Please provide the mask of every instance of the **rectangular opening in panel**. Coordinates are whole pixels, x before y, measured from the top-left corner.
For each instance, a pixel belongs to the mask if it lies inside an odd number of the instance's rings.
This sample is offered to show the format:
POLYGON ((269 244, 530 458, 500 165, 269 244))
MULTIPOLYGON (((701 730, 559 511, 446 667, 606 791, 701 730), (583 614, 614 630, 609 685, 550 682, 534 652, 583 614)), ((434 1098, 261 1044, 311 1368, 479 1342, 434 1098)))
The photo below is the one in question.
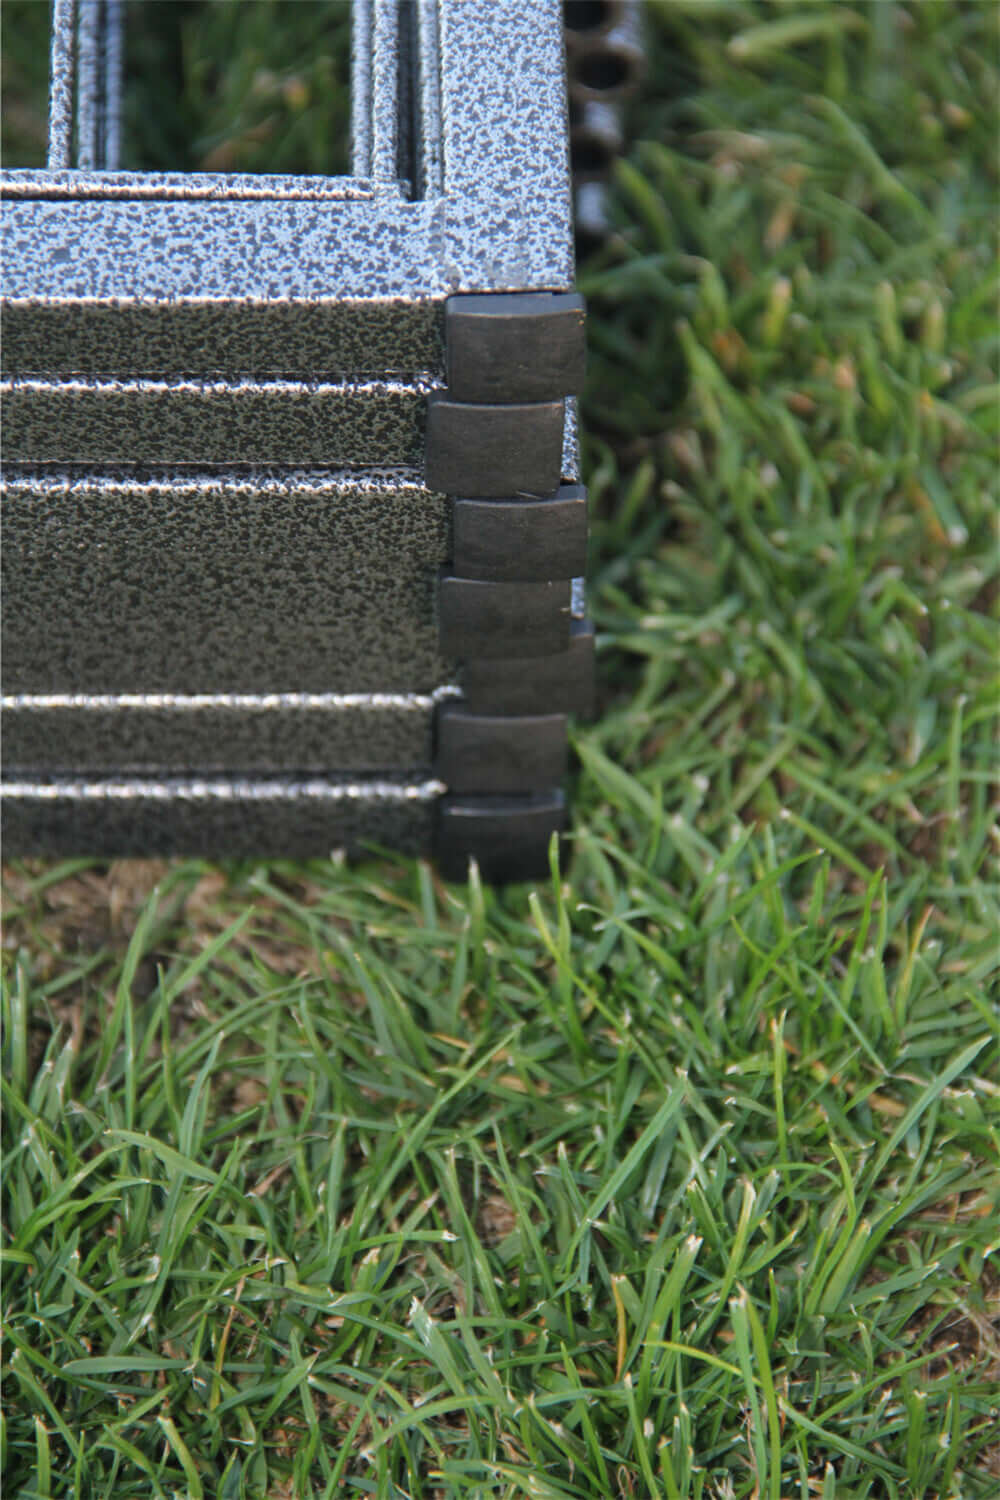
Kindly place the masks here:
POLYGON ((148 172, 335 177, 351 172, 351 0, 53 0, 0 0, 0 39, 4 100, 1 164, 7 169, 52 167, 148 172))
POLYGON ((46 163, 50 17, 50 7, 38 0, 0 0, 0 66, 3 106, 0 112, 0 164, 4 168, 44 168, 46 163))
POLYGON ((125 76, 121 167, 128 170, 291 175, 340 176, 350 172, 351 0, 130 0, 125 13, 125 76))

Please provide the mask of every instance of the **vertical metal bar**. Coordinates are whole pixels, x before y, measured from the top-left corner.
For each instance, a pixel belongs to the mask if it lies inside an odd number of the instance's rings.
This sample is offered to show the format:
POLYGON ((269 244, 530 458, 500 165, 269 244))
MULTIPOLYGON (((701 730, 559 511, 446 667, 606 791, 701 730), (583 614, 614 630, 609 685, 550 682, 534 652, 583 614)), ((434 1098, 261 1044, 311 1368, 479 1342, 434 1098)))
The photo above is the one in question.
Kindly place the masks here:
POLYGON ((52 10, 47 165, 49 170, 65 169, 71 165, 72 149, 74 67, 75 59, 75 0, 53 0, 52 10))
POLYGON ((354 0, 352 8, 351 122, 352 144, 352 174, 358 178, 369 178, 372 173, 372 36, 373 24, 371 0, 354 0))
POLYGON ((99 166, 100 66, 99 34, 101 17, 100 0, 78 0, 77 10, 76 47, 77 70, 76 109, 76 166, 85 170, 94 170, 99 166))
POLYGON ((443 184, 443 154, 441 136, 440 49, 438 29, 438 0, 418 0, 417 21, 417 73, 419 132, 418 155, 420 180, 413 186, 417 197, 437 196, 441 192, 443 184))
POLYGON ((417 12, 412 0, 396 0, 396 108, 397 124, 395 177, 408 185, 408 196, 412 199, 420 197, 419 135, 415 118, 417 94, 417 12))
POLYGON ((117 170, 120 164, 124 41, 124 6, 121 0, 104 0, 103 74, 104 78, 104 107, 102 156, 101 166, 107 170, 117 170))
POLYGON ((376 182, 393 182, 398 180, 399 115, 398 109, 399 33, 398 0, 374 0, 374 10, 372 114, 372 148, 371 175, 376 182))

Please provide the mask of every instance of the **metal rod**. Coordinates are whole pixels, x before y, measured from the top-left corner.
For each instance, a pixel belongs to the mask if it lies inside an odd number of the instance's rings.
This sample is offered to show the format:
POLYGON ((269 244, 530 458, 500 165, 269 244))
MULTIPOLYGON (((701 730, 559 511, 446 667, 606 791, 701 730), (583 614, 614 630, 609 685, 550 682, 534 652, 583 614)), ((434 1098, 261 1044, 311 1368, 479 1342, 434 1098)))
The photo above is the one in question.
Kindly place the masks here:
POLYGON ((71 166, 73 121, 73 92, 75 52, 75 0, 53 0, 52 10, 47 165, 49 170, 65 169, 71 166))
POLYGON ((102 159, 101 165, 104 170, 114 171, 119 168, 121 151, 121 125, 124 51, 124 6, 121 0, 104 0, 104 35, 103 60, 104 94, 102 159))
POLYGON ((366 179, 372 175, 372 34, 373 24, 371 0, 354 0, 352 7, 352 73, 351 106, 352 172, 356 178, 366 179))
POLYGON ((400 44, 398 5, 397 0, 374 0, 372 131, 371 175, 376 182, 397 181, 400 132, 398 89, 399 73, 398 50, 400 44))
POLYGON ((120 158, 124 7, 120 0, 53 0, 47 165, 49 171, 72 169, 92 171, 116 170, 120 158))
POLYGON ((422 198, 439 194, 443 184, 443 150, 441 130, 441 108, 439 78, 440 48, 438 7, 434 0, 418 0, 417 9, 416 63, 417 113, 419 117, 418 145, 419 165, 418 181, 413 185, 416 195, 422 198))
POLYGON ((100 54, 99 37, 102 7, 99 0, 78 0, 76 19, 76 166, 85 170, 93 170, 98 168, 100 108, 100 54))

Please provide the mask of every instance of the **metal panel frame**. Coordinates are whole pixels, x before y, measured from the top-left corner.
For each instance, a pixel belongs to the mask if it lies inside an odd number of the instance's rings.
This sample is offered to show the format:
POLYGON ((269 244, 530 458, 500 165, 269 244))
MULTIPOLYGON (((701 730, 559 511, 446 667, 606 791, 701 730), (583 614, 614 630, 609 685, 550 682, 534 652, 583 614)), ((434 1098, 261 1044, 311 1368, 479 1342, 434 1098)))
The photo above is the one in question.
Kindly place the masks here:
MULTIPOLYGON (((574 272, 561 22, 556 0, 355 0, 352 78, 352 178, 233 177, 117 172, 113 102, 120 13, 116 0, 56 0, 53 31, 54 81, 65 77, 75 45, 77 169, 70 168, 72 97, 53 87, 49 169, 2 173, 0 221, 5 247, 2 350, 9 450, 8 494, 61 486, 108 482, 123 472, 137 500, 150 503, 190 483, 178 462, 220 465, 219 482, 256 484, 259 464, 331 464, 380 493, 379 466, 396 465, 394 481, 443 502, 423 479, 426 396, 446 386, 446 301, 459 294, 569 292, 574 272), (386 423, 377 404, 394 393, 405 412, 386 423), (138 446, 136 421, 145 409, 148 443, 138 446), (243 437, 234 411, 250 411, 243 437)), ((348 773, 305 782, 301 773, 317 761, 314 741, 279 778, 246 779, 234 741, 228 777, 203 775, 204 761, 142 778, 17 763, 5 790, 8 846, 124 852, 156 847, 301 853, 372 839, 426 849, 432 800, 447 789, 421 757, 395 781, 348 773), (367 828, 355 815, 367 796, 378 814, 367 828)), ((15 745, 45 739, 32 727, 49 715, 57 743, 73 750, 73 725, 101 725, 105 745, 117 714, 126 742, 169 714, 217 729, 246 715, 244 741, 261 714, 288 712, 299 684, 270 693, 171 697, 157 682, 132 697, 109 683, 88 697, 50 690, 40 670, 37 691, 7 694, 15 745)), ((440 681, 407 683, 404 707, 380 694, 313 694, 300 719, 356 714, 397 734, 393 715, 423 716, 418 742, 430 744, 435 706, 457 692, 450 669, 440 681)), ((479 849, 446 832, 443 858, 452 872, 473 852, 489 867, 504 808, 518 858, 493 858, 504 878, 539 866, 538 797, 534 788, 522 827, 515 797, 490 801, 491 844, 479 849)), ((560 478, 579 480, 573 402, 566 407, 560 478)), ((427 576, 449 561, 447 542, 427 576)), ((578 616, 583 592, 578 579, 571 593, 578 616)))
POLYGON ((356 7, 353 178, 242 177, 58 170, 4 172, 0 228, 7 248, 3 304, 5 368, 18 374, 148 376, 208 374, 201 338, 184 339, 185 329, 204 330, 207 310, 213 310, 213 353, 220 371, 325 378, 366 374, 443 376, 444 299, 456 292, 567 290, 574 275, 561 30, 557 6, 549 0, 504 0, 488 7, 472 0, 377 0, 356 7), (397 174, 402 152, 396 94, 402 31, 407 17, 415 20, 418 105, 413 123, 420 131, 418 182, 412 187, 397 174), (385 325, 382 341, 371 344, 372 323, 385 325), (368 81, 358 59, 372 57, 368 81))

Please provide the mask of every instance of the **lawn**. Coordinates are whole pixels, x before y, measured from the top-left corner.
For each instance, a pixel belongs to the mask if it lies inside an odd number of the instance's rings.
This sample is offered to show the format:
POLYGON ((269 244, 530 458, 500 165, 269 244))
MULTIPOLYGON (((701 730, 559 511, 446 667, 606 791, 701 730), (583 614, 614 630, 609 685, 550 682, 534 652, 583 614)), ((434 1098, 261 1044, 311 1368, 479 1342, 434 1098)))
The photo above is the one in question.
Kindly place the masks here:
MULTIPOLYGON (((573 835, 538 887, 445 886, 428 864, 385 854, 361 863, 25 863, 7 867, 4 1007, 3 1472, 10 1497, 422 1497, 989 1500, 1000 1491, 1000 1005, 995 807, 997 688, 997 7, 990 3, 662 0, 648 7, 649 73, 611 199, 615 235, 579 268, 592 338, 584 456, 593 512, 592 609, 598 628, 602 714, 575 732, 573 835)), ((228 134, 209 120, 201 150, 223 151, 228 134)))

